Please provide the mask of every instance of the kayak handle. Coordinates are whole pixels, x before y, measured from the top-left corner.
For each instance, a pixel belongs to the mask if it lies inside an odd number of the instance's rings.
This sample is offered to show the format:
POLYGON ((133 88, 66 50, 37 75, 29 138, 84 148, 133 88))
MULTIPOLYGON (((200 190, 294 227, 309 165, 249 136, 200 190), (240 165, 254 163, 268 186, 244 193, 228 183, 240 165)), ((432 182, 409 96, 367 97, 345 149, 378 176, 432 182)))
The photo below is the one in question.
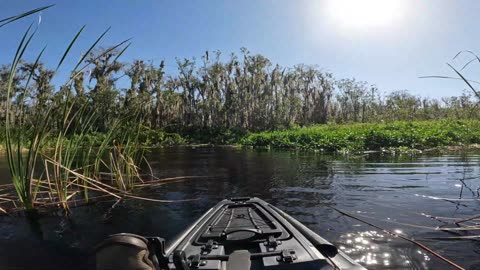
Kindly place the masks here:
MULTIPOLYGON (((227 239, 228 235, 235 233, 242 232, 249 232, 254 234, 255 235, 249 238, 253 238, 263 234, 263 231, 259 229, 246 228, 244 229, 238 229, 230 231, 224 231, 222 234, 223 238, 226 239, 227 239)), ((243 238, 242 240, 244 240, 243 238)))
POLYGON ((247 228, 243 229, 238 229, 226 232, 223 232, 223 235, 228 235, 232 233, 241 232, 251 232, 257 234, 261 234, 263 233, 262 230, 258 229, 247 228))

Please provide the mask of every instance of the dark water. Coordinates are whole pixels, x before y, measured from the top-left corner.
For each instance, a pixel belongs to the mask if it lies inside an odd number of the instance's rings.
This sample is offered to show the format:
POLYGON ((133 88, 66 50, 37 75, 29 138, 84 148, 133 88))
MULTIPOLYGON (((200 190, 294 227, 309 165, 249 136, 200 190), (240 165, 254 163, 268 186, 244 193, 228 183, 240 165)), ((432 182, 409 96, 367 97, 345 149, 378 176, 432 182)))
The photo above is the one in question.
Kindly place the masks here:
MULTIPOLYGON (((146 235, 158 235, 170 239, 222 198, 234 196, 257 196, 279 207, 337 245, 353 258, 361 262, 370 269, 453 269, 411 243, 391 236, 338 213, 327 206, 333 206, 353 213, 374 223, 414 238, 468 269, 480 269, 480 243, 474 240, 440 240, 432 238, 480 234, 476 232, 456 234, 432 230, 446 223, 424 216, 428 214, 443 217, 465 217, 480 213, 479 194, 480 154, 452 154, 440 156, 392 157, 382 157, 375 155, 356 157, 326 156, 309 152, 264 151, 216 148, 172 148, 159 150, 149 154, 149 159, 156 175, 160 177, 195 175, 207 175, 211 177, 166 185, 147 191, 150 197, 175 200, 182 199, 198 199, 191 202, 162 204, 142 201, 130 201, 117 205, 112 211, 109 204, 99 204, 75 209, 69 220, 54 213, 31 223, 24 217, 0 217, 0 269, 88 269, 92 263, 89 249, 108 234, 120 232, 128 232, 146 235)), ((4 174, 3 181, 8 178, 4 159, 0 159, 0 174, 4 174)))

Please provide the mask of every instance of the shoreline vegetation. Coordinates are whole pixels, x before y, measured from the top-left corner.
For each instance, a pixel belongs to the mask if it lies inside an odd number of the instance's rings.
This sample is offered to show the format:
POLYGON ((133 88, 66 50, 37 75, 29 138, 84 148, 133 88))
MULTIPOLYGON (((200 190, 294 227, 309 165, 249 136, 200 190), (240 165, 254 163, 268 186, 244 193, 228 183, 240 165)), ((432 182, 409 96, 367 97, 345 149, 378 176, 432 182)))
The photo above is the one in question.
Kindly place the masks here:
MULTIPOLYGON (((440 120, 420 121, 398 121, 387 123, 362 123, 313 125, 308 127, 299 127, 283 130, 253 132, 207 129, 203 128, 197 132, 190 130, 188 134, 171 133, 158 130, 145 129, 141 131, 136 146, 145 149, 150 149, 173 146, 204 147, 212 146, 227 147, 239 147, 287 150, 309 150, 329 154, 355 154, 381 152, 386 153, 418 153, 432 151, 451 151, 475 149, 480 149, 480 120, 467 119, 463 120, 455 119, 444 119, 440 120), (194 137, 190 134, 200 134, 194 137)), ((100 147, 105 140, 106 134, 101 133, 83 134, 81 145, 100 147)), ((54 138, 50 138, 44 143, 45 151, 50 151, 55 143, 54 138)), ((0 144, 0 152, 6 151, 4 145, 0 144)), ((79 139, 74 135, 72 139, 67 138, 66 141, 79 139)), ((23 149, 24 153, 29 149, 23 149)))
MULTIPOLYGON (((176 63, 135 60, 129 63, 121 62, 121 57, 131 44, 129 38, 106 48, 101 44, 110 27, 84 48, 77 48, 77 39, 86 31, 86 26, 81 27, 71 40, 55 47, 66 48, 52 68, 41 60, 46 48, 39 51, 33 59, 29 58, 38 27, 32 23, 19 38, 18 46, 11 62, 0 67, 0 122, 4 131, 0 139, 0 143, 4 149, 13 184, 0 186, 0 212, 61 208, 68 214, 70 208, 106 198, 115 200, 132 199, 166 202, 141 196, 143 187, 155 188, 173 180, 155 178, 144 155, 145 148, 166 145, 182 145, 189 144, 238 145, 279 149, 307 149, 328 153, 354 153, 369 151, 399 151, 422 150, 438 147, 480 144, 480 124, 479 95, 475 88, 451 65, 458 78, 440 77, 463 80, 472 90, 461 95, 439 99, 416 96, 403 89, 385 94, 372 84, 354 79, 340 79, 318 67, 301 64, 290 67, 283 67, 258 54, 253 54, 243 47, 239 55, 233 54, 226 57, 217 51, 208 51, 198 59, 176 59, 176 63)), ((0 29, 26 17, 52 7, 47 6, 4 19, 0 19, 0 29)), ((189 176, 172 181, 180 181, 201 176, 189 176)))
POLYGON ((315 126, 282 131, 263 132, 250 134, 241 140, 242 145, 282 149, 306 149, 330 153, 338 153, 351 154, 376 151, 381 152, 408 152, 413 153, 426 150, 440 149, 447 150, 455 150, 460 148, 469 149, 477 148, 480 141, 480 120, 451 120, 445 119, 433 121, 414 121, 410 122, 400 121, 388 123, 365 123, 340 125, 336 124, 315 126))

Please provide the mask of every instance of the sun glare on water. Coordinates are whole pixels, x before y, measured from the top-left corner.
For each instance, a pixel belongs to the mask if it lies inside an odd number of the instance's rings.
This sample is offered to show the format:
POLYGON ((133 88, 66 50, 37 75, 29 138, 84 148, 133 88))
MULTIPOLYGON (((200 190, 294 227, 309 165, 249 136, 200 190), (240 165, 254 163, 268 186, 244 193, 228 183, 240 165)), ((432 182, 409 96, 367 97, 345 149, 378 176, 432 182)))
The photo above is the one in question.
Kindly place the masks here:
POLYGON ((390 28, 400 23, 404 10, 404 1, 400 0, 328 0, 323 7, 327 15, 331 19, 333 24, 339 27, 346 29, 367 31, 372 30, 377 30, 381 28, 390 28))

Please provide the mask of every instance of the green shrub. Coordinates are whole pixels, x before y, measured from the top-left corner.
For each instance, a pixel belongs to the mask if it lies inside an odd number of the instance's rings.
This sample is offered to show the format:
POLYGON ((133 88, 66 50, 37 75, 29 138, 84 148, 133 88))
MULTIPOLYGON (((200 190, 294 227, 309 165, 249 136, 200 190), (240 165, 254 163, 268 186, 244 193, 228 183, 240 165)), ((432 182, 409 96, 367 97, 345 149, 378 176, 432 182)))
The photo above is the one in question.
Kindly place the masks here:
POLYGON ((451 145, 459 145, 480 143, 480 120, 453 120, 445 119, 443 120, 429 121, 395 122, 383 124, 372 123, 339 125, 333 124, 319 125, 291 130, 254 133, 247 135, 239 142, 243 145, 278 148, 316 149, 329 152, 344 151, 356 151, 390 149, 423 149, 451 145))

